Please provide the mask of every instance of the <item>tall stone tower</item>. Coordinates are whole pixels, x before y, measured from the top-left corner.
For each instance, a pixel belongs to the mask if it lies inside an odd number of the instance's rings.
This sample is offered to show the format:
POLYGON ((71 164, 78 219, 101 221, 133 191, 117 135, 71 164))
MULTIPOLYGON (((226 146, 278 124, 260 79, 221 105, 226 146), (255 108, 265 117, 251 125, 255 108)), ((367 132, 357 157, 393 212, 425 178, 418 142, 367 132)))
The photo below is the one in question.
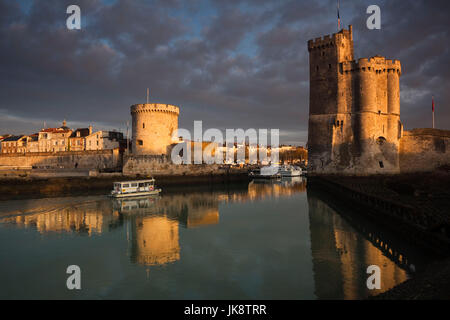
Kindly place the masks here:
POLYGON ((401 74, 401 66, 399 61, 386 60, 383 56, 354 60, 352 26, 334 34, 308 41, 308 48, 310 59, 310 100, 308 142, 308 158, 309 174, 339 174, 362 175, 381 173, 399 173, 398 147, 403 128, 400 119, 400 99, 399 78, 401 74))
POLYGON ((179 109, 177 106, 165 104, 148 103, 146 104, 138 104, 131 106, 132 124, 132 153, 138 155, 148 154, 149 155, 166 155, 168 146, 175 142, 172 140, 172 136, 178 129, 178 123, 179 109))

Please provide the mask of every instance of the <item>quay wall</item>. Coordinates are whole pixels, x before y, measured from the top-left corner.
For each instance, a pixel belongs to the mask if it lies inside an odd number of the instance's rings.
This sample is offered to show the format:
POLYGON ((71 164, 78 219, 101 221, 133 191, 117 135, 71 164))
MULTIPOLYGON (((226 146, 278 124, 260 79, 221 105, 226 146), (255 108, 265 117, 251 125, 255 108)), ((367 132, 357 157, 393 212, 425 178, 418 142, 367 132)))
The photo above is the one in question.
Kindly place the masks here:
POLYGON ((415 129, 411 131, 405 131, 400 141, 400 148, 399 152, 400 160, 400 172, 402 173, 423 172, 432 171, 437 168, 444 166, 450 165, 450 131, 446 130, 430 129, 415 129))
POLYGON ((0 170, 23 169, 89 169, 93 170, 110 169, 118 168, 122 165, 121 156, 118 149, 114 149, 112 150, 80 151, 54 152, 27 153, 19 154, 0 154, 0 170))
POLYGON ((213 175, 217 175, 243 172, 243 170, 238 168, 234 169, 225 168, 221 165, 215 164, 173 164, 167 156, 161 155, 130 155, 124 156, 123 165, 123 174, 129 176, 137 175, 148 176, 177 176, 188 175, 192 176, 213 175))

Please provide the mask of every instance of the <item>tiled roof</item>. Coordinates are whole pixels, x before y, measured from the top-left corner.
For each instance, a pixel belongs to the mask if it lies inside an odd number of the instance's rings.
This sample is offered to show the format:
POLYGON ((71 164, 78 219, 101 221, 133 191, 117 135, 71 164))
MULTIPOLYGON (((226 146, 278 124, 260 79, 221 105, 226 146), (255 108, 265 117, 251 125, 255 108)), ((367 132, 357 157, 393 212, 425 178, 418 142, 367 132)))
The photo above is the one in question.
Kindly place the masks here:
POLYGON ((66 127, 63 127, 59 128, 49 128, 43 129, 39 132, 56 133, 66 133, 71 132, 71 129, 70 129, 66 127))
POLYGON ((20 136, 12 136, 7 138, 1 141, 3 142, 14 141, 18 141, 21 137, 22 139, 23 135, 18 135, 20 136))

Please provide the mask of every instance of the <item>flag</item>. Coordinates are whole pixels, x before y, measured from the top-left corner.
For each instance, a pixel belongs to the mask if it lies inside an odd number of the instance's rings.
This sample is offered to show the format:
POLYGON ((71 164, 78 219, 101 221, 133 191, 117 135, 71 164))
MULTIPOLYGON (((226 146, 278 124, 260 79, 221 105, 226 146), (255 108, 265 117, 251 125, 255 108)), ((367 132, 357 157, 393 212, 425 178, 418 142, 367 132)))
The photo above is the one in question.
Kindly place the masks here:
POLYGON ((435 110, 434 97, 433 95, 432 100, 432 112, 436 111, 435 110))
POLYGON ((340 30, 340 20, 339 5, 339 0, 337 0, 337 10, 338 26, 338 30, 340 30))

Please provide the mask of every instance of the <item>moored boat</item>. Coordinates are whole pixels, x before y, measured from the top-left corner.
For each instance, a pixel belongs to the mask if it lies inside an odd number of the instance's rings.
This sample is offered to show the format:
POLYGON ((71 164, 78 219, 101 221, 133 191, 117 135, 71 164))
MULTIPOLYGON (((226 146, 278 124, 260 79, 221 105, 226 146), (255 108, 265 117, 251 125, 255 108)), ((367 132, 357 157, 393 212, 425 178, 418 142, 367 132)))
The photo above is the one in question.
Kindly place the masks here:
POLYGON ((276 179, 281 178, 281 175, 279 171, 279 167, 277 166, 266 166, 261 168, 257 171, 253 171, 249 173, 249 176, 255 179, 276 179))
POLYGON ((282 177, 297 177, 302 175, 302 170, 300 167, 289 165, 284 165, 280 167, 280 170, 279 170, 282 177))

